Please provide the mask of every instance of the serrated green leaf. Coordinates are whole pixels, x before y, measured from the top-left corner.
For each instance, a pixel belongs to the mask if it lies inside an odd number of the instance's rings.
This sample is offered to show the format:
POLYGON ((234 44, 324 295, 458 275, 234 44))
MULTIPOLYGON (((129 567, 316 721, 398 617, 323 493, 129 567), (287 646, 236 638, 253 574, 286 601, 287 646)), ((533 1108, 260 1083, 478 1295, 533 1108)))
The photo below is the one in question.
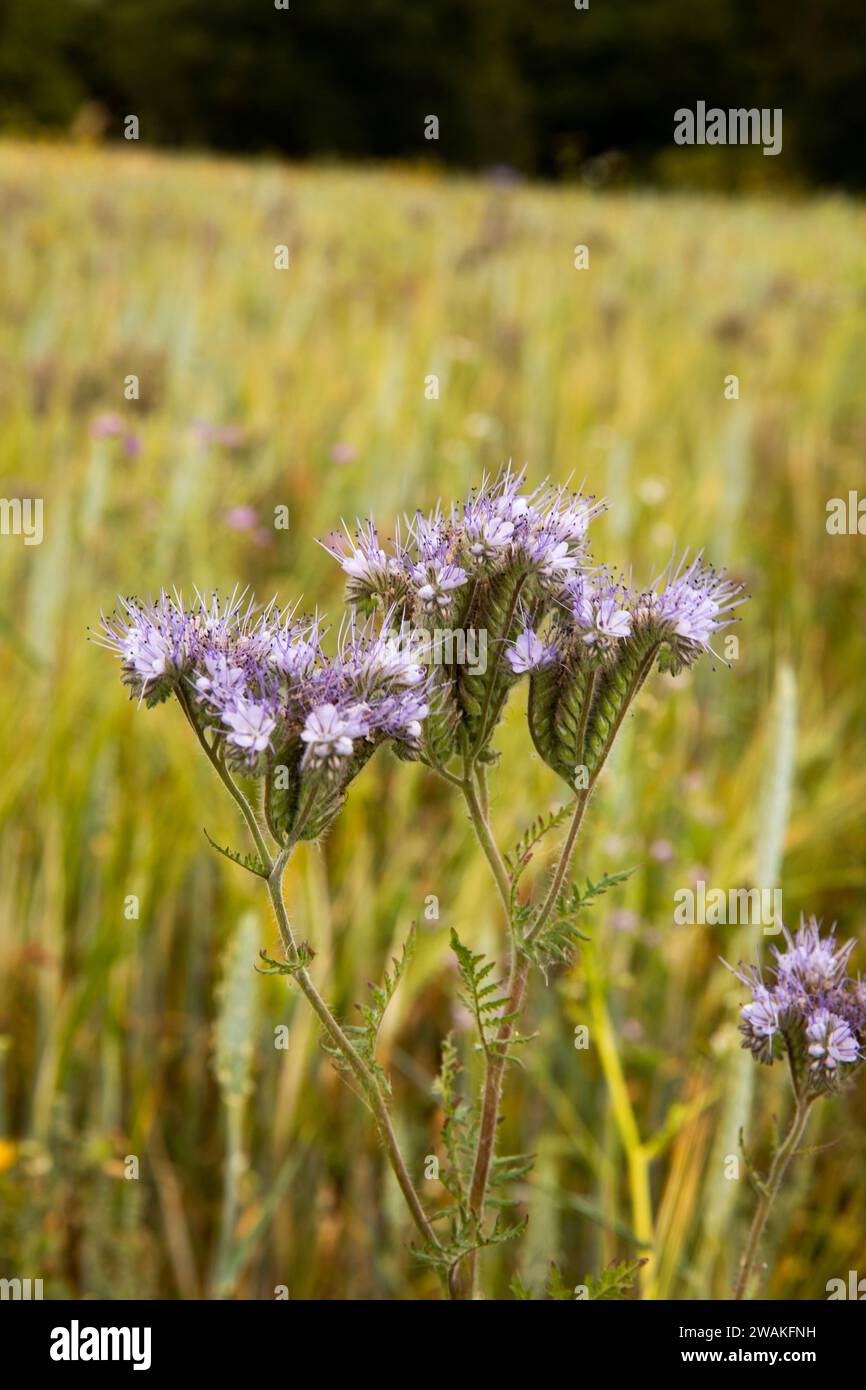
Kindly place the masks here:
POLYGON ((233 850, 228 847, 222 847, 212 838, 207 829, 203 827, 203 832, 210 845, 220 854, 224 857, 255 875, 265 879, 269 878, 269 873, 266 867, 256 857, 233 850))

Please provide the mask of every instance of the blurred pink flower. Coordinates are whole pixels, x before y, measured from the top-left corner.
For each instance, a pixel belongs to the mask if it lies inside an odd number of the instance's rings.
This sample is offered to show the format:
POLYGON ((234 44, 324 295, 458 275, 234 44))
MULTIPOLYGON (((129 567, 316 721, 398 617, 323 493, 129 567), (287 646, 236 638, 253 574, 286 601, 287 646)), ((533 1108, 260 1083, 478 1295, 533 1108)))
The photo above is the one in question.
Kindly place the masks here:
POLYGON ((252 530, 258 523, 258 513, 250 506, 243 505, 228 509, 223 515, 230 528, 237 530, 252 530))
POLYGON ((122 417, 115 413, 104 413, 95 417, 91 423, 90 430, 91 436, 98 439, 111 438, 119 438, 125 453, 132 459, 138 457, 141 451, 141 441, 139 436, 131 430, 127 429, 122 417))
POLYGON ((670 841, 663 839, 657 839, 649 846, 649 852, 652 858, 662 864, 671 862, 675 856, 674 848, 670 841))
POLYGON ((112 413, 104 413, 95 417, 91 424, 90 431, 92 436, 96 438, 114 437, 121 435, 124 431, 124 422, 119 415, 112 413))
POLYGON ((219 426, 209 421, 197 420, 192 422, 190 429, 204 445, 216 445, 226 448, 240 448, 245 442, 246 437, 243 430, 240 426, 230 425, 219 426))
POLYGON ((345 465, 351 463, 357 457, 357 452, 353 445, 346 442, 339 442, 331 447, 330 456, 333 463, 340 465, 345 465))

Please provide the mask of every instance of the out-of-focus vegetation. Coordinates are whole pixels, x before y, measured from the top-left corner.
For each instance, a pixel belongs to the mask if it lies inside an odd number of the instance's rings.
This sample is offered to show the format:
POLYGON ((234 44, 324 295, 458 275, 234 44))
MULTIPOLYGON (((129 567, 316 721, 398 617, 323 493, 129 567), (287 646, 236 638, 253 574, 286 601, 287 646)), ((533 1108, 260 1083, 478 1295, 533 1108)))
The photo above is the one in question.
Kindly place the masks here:
MULTIPOLYGON (((44 1278, 47 1296, 246 1297, 428 1298, 437 1287, 406 1251, 412 1231, 361 1104, 329 1067, 303 999, 253 970, 257 948, 277 943, 259 885, 209 850, 202 825, 221 843, 244 843, 232 809, 173 706, 140 711, 124 697, 114 660, 86 642, 86 626, 120 593, 249 585, 338 611, 341 576, 312 539, 359 512, 381 520, 461 492, 508 457, 558 481, 572 474, 612 502, 595 531, 596 554, 647 576, 678 545, 704 546, 750 588, 733 666, 650 682, 593 803, 577 868, 584 875, 638 867, 592 914, 592 941, 570 971, 534 985, 526 1030, 540 1033, 507 1088, 505 1151, 536 1150, 520 1274, 536 1290, 553 1258, 570 1284, 633 1250, 633 1181, 648 1173, 655 1239, 651 1289, 662 1297, 726 1296, 751 1199, 746 1178, 726 1180, 742 1123, 763 1160, 786 1080, 737 1048, 738 985, 718 961, 770 950, 759 928, 673 926, 673 891, 702 877, 711 885, 781 884, 790 921, 803 906, 864 940, 863 537, 826 534, 826 501, 863 483, 866 213, 853 203, 607 195, 426 178, 8 145, 0 149, 0 202, 6 242, 0 270, 0 494, 44 497, 44 544, 0 539, 0 1034, 0 1273, 44 1278), (584 1022, 606 1047, 574 1048, 574 1027, 584 1022), (274 506, 290 506, 290 532, 273 530, 274 506), (590 246, 590 270, 573 268, 575 243, 590 246), (290 269, 274 270, 276 244, 290 247, 290 269), (128 375, 140 377, 140 401, 123 399, 128 375), (727 375, 739 376, 740 400, 724 399, 727 375), (429 374, 440 377, 439 400, 424 397, 429 374), (289 1049, 274 1047, 278 1025, 289 1024, 289 1049)), ((502 954, 499 909, 456 795, 423 771, 379 754, 352 788, 347 809, 322 847, 300 849, 285 884, 320 987, 346 1018, 417 919, 421 948, 385 1022, 383 1058, 394 1080, 395 1114, 414 1174, 440 1149, 433 1081, 442 1035, 456 1028, 470 1088, 478 1080, 446 942, 452 925, 472 947, 502 954), (439 898, 439 921, 424 918, 428 895, 439 898)), ((823 1298, 826 1280, 862 1266, 866 1201, 866 1097, 862 1089, 822 1105, 774 1230, 768 1293, 823 1298)), ((562 794, 529 745, 518 693, 501 733, 502 764, 492 779, 492 817, 505 847, 562 794)), ((518 1252, 507 1246, 484 1258, 487 1285, 503 1295, 518 1252)))
POLYGON ((0 7, 0 130, 122 135, 127 115, 138 116, 144 141, 172 146, 317 157, 426 159, 474 169, 501 163, 526 173, 570 177, 581 171, 595 182, 628 178, 700 181, 705 186, 800 180, 850 188, 866 188, 866 15, 860 0, 830 0, 793 6, 785 0, 666 0, 535 4, 517 0, 430 0, 422 5, 398 0, 260 0, 41 0, 5 0, 0 7), (785 120, 782 157, 764 158, 759 148, 679 150, 672 145, 674 111, 697 103, 727 108, 781 108, 785 120), (436 142, 424 138, 425 119, 433 113, 441 124, 436 142))

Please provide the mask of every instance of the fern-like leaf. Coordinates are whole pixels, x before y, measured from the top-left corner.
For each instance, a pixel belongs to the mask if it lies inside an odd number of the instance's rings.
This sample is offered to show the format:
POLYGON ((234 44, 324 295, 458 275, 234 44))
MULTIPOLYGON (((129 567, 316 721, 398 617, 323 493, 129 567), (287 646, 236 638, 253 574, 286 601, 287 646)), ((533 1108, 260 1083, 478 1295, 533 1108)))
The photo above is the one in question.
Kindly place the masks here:
POLYGON ((548 833, 565 822, 574 810, 577 799, 573 799, 547 815, 541 815, 532 822, 512 852, 505 855, 505 863, 512 880, 512 886, 516 887, 517 883, 531 860, 535 848, 548 833))
MULTIPOLYGON (((370 1003, 358 1005, 362 1020, 362 1024, 344 1025, 344 1031, 355 1050, 376 1078, 386 1095, 390 1097, 391 1091, 390 1080, 376 1059, 375 1050, 379 1032, 385 1012, 412 957, 416 939, 415 924, 413 923, 399 957, 393 958, 391 971, 385 970, 381 984, 370 983, 370 1003)), ((349 1072, 350 1068, 341 1048, 330 1041, 322 1044, 325 1051, 330 1055, 337 1070, 344 1074, 349 1072)))
POLYGON ((635 871, 630 869, 612 874, 606 874, 595 883, 588 877, 584 890, 577 884, 569 885, 560 896, 549 919, 540 933, 532 939, 524 931, 522 949, 543 970, 552 965, 568 963, 572 958, 578 943, 589 939, 578 927, 577 920, 582 912, 593 906, 597 898, 614 886, 626 880, 635 871))
POLYGON ((262 862, 250 854, 243 854, 228 847, 221 847, 210 835, 207 829, 203 827, 203 832, 210 845, 221 855, 256 876, 266 879, 270 876, 267 869, 262 862))
POLYGON ((455 1204, 453 1212, 460 1226, 465 1228, 470 1222, 469 1201, 469 1188, 478 1127, 471 1115, 469 1107, 458 1089, 458 1079, 461 1067, 453 1035, 449 1033, 443 1041, 440 1072, 434 1087, 442 1103, 443 1119, 441 1134, 446 1160, 440 1168, 440 1180, 455 1204))
POLYGON ((517 1021, 518 1013, 509 1010, 509 1001, 501 980, 491 977, 496 965, 481 953, 474 953, 461 942, 453 928, 451 934, 451 945, 456 957, 463 989, 460 997, 475 1021, 481 1046, 488 1059, 494 1056, 510 1058, 510 1047, 528 1042, 530 1038, 511 1032, 505 1040, 498 1037, 500 1029, 517 1021))
POLYGON ((623 1301, 636 1283, 641 1267, 647 1263, 646 1257, 635 1260, 615 1261, 606 1267, 597 1278, 589 1274, 585 1276, 584 1283, 586 1287, 588 1301, 623 1301))

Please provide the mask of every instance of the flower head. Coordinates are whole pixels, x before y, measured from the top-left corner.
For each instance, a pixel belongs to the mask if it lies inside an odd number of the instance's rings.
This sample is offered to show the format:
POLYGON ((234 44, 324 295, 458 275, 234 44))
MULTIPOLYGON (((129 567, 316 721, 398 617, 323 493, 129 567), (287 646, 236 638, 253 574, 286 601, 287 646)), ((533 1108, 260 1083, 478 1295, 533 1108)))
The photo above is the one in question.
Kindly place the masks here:
POLYGON ((134 598, 119 598, 119 609, 108 617, 102 614, 102 628, 93 636, 96 642, 120 655, 123 679, 134 695, 150 704, 166 699, 190 671, 192 659, 198 643, 198 626, 194 615, 185 611, 180 595, 162 592, 156 601, 144 601, 134 598))
POLYGON ((300 736, 302 741, 307 745, 304 760, 306 765, 338 772, 344 762, 351 757, 354 749, 354 740, 364 736, 367 731, 367 725, 360 710, 341 712, 334 704, 326 703, 309 712, 300 736))
POLYGON ((553 662, 556 656, 556 650, 553 642, 546 642, 528 627, 517 638, 506 652, 506 658, 513 674, 517 675, 541 669, 553 662))
POLYGON ((406 594, 405 555, 398 541, 395 554, 389 555, 380 542, 377 529, 371 520, 360 524, 353 536, 346 530, 344 534, 332 536, 330 544, 323 544, 326 551, 339 561, 347 580, 346 601, 363 607, 378 600, 390 604, 406 594))
POLYGON ((227 705, 222 714, 223 721, 228 730, 227 742, 241 750, 252 760, 256 754, 263 752, 270 747, 271 737, 276 727, 276 720, 269 710, 266 701, 257 702, 241 696, 227 705))
POLYGON ((806 1035, 809 1041, 808 1050, 811 1071, 821 1084, 833 1084, 839 1066, 853 1066, 862 1055, 858 1041, 849 1025, 844 1019, 824 1008, 820 1008, 806 1021, 806 1035))
POLYGON ((774 948, 773 982, 767 985, 757 967, 744 966, 733 971, 753 996, 742 1008, 740 1029, 744 1043, 759 1061, 770 1064, 779 1050, 787 1053, 798 1090, 812 1096, 836 1087, 862 1059, 866 1037, 866 1008, 859 982, 850 978, 845 972, 853 941, 838 947, 832 930, 822 937, 820 922, 813 918, 801 924, 794 937, 785 929, 785 949, 774 948))
POLYGON ((700 554, 687 566, 684 557, 677 566, 670 565, 663 576, 663 586, 658 593, 653 587, 641 596, 640 613, 642 618, 656 628, 668 644, 675 674, 681 665, 691 665, 705 651, 713 651, 712 642, 714 635, 733 621, 731 613, 743 600, 742 586, 727 579, 724 573, 703 562, 700 554))
POLYGON ((631 636, 634 619, 630 608, 632 597, 624 586, 602 571, 597 577, 581 574, 569 578, 563 588, 563 601, 566 613, 581 642, 587 647, 596 647, 600 650, 611 650, 621 641, 631 636))

